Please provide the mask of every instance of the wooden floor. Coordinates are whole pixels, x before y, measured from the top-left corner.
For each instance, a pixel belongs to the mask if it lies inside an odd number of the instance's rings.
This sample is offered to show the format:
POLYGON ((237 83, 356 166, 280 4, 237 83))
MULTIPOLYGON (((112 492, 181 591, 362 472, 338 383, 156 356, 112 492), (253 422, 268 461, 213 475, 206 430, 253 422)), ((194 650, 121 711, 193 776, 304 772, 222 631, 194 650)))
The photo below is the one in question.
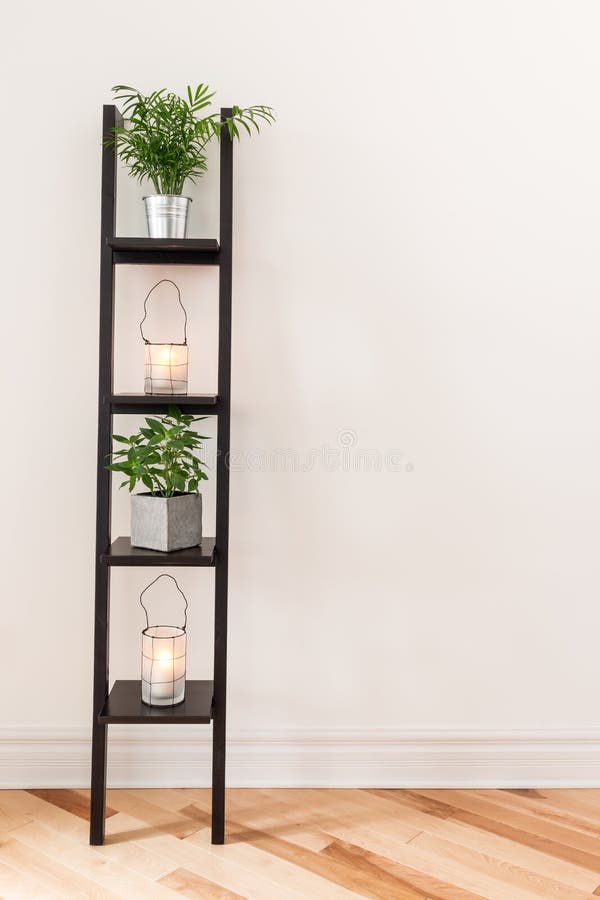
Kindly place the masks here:
POLYGON ((107 843, 102 847, 88 847, 88 794, 81 790, 0 791, 0 896, 6 900, 49 897, 202 898, 209 900, 287 900, 365 897, 389 900, 474 900, 481 897, 491 900, 577 900, 600 896, 600 790, 419 790, 228 790, 228 838, 225 847, 211 846, 209 829, 210 791, 202 789, 116 790, 108 792, 107 843))

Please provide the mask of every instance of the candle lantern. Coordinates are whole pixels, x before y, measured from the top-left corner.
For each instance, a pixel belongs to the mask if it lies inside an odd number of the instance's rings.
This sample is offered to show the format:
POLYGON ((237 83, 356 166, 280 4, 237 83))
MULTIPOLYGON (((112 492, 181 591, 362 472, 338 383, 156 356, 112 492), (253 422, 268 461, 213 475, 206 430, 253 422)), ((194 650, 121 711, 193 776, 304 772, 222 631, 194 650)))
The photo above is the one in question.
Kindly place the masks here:
POLYGON ((142 633, 142 702, 152 706, 172 706, 182 702, 185 695, 186 655, 186 635, 188 602, 174 577, 166 574, 161 574, 144 589, 140 596, 140 603, 145 612, 147 626, 142 633), (164 625, 150 625, 148 611, 144 604, 143 597, 147 590, 165 576, 173 581, 185 603, 182 626, 164 625))
POLYGON ((146 394, 155 395, 186 395, 188 388, 187 314, 181 300, 181 296, 178 286, 169 279, 163 279, 151 288, 144 301, 144 316, 140 324, 140 332, 145 345, 145 374, 144 389, 146 394), (147 303, 152 292, 162 283, 168 283, 174 286, 177 292, 178 300, 184 315, 183 343, 160 343, 150 342, 144 334, 143 325, 147 317, 147 303))

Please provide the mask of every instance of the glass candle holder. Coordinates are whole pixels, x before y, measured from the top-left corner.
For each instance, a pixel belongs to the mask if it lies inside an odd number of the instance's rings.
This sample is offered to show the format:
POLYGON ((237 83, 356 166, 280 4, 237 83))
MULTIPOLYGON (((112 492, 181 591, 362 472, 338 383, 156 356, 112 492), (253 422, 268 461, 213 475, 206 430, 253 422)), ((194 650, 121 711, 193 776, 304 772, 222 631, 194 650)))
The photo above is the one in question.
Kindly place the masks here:
POLYGON ((147 627, 142 633, 142 701, 150 706, 170 706, 183 702, 185 695, 186 656, 186 635, 185 628, 174 626, 159 625, 147 627))
POLYGON ((145 343, 145 372, 144 389, 146 394, 153 395, 186 395, 188 391, 188 344, 177 344, 173 343, 165 344, 145 343))
POLYGON ((147 395, 187 395, 188 385, 187 313, 183 305, 179 288, 171 279, 162 279, 150 289, 144 300, 144 316, 139 326, 141 335, 145 345, 145 367, 144 390, 147 395), (178 303, 183 313, 183 340, 179 343, 153 342, 149 340, 144 332, 144 326, 148 313, 148 301, 154 290, 165 283, 174 287, 177 293, 178 303))

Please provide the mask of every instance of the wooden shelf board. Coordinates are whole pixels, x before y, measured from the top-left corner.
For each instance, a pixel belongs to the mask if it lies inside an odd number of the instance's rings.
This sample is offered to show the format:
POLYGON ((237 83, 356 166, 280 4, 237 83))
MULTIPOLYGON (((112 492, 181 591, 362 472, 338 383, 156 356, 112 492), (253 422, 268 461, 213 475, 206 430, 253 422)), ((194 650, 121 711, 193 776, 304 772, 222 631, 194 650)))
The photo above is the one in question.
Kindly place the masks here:
POLYGON ((213 681, 192 680, 186 681, 184 702, 174 706, 163 707, 149 706, 141 701, 141 680, 116 680, 97 719, 100 724, 153 724, 157 723, 176 724, 209 724, 212 717, 213 681))
POLYGON ((111 412, 118 414, 143 414, 149 412, 166 413, 169 406, 174 405, 179 407, 186 413, 216 415, 219 411, 219 397, 215 394, 160 395, 149 395, 142 393, 123 393, 110 396, 111 412))
POLYGON ((120 536, 116 539, 102 556, 102 561, 114 566, 184 566, 209 567, 215 565, 215 537, 210 537, 203 538, 200 546, 166 553, 142 548, 132 547, 129 537, 120 536))
POLYGON ((219 265, 220 243, 215 239, 157 239, 138 237, 109 237, 106 242, 113 252, 113 263, 118 264, 152 264, 154 263, 219 265))
POLYGON ((156 250, 168 250, 183 252, 194 252, 200 250, 204 252, 218 253, 220 249, 218 240, 206 238, 198 239, 187 238, 183 239, 116 236, 107 239, 107 244, 114 249, 129 250, 145 250, 149 252, 156 250))

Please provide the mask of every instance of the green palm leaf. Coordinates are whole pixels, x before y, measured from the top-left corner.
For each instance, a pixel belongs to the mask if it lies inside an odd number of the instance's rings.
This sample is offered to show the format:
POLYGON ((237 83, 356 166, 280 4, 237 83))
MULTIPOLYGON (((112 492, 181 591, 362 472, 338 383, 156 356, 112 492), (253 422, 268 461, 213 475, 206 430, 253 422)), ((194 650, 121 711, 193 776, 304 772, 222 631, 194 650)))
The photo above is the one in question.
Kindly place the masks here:
POLYGON ((227 129, 230 138, 240 138, 240 127, 250 136, 254 130, 259 133, 261 124, 271 124, 276 120, 273 109, 263 105, 244 108, 233 106, 231 116, 223 121, 218 111, 200 117, 199 112, 209 107, 215 94, 206 83, 200 83, 193 89, 188 85, 185 99, 163 88, 144 96, 137 88, 119 84, 112 88, 116 101, 122 102, 124 125, 113 129, 105 139, 105 145, 113 148, 137 181, 150 181, 158 194, 182 194, 186 180, 194 181, 207 171, 206 149, 211 140, 220 138, 223 127, 227 129))

